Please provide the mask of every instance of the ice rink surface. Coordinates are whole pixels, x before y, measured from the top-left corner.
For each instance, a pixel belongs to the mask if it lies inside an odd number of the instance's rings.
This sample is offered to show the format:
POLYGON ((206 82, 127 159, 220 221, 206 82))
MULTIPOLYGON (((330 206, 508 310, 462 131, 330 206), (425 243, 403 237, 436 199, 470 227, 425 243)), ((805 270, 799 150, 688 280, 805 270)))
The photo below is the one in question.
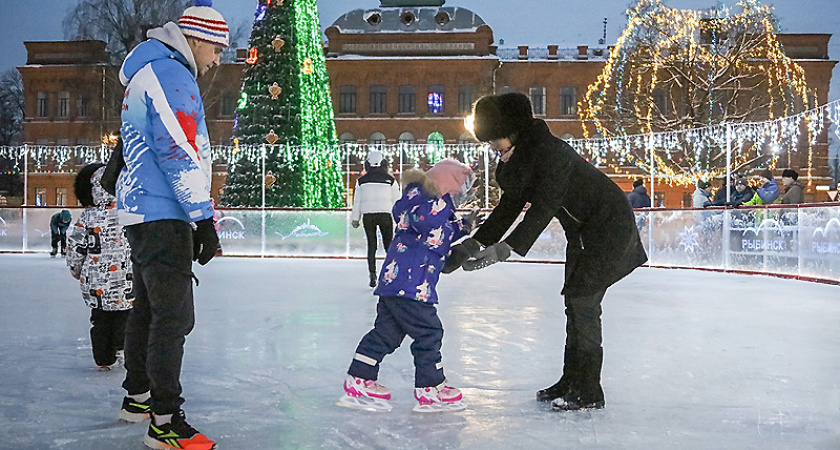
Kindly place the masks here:
MULTIPOLYGON (((379 381, 392 389, 394 410, 385 414, 342 409, 333 404, 342 392, 341 384, 359 338, 372 327, 376 300, 368 286, 364 261, 220 258, 194 270, 202 283, 196 290, 196 328, 187 339, 182 379, 188 421, 226 449, 448 449, 840 449, 840 294, 839 287, 765 277, 694 271, 641 268, 608 290, 603 307, 605 359, 603 377, 607 408, 598 411, 559 413, 534 400, 535 391, 556 382, 561 372, 565 320, 560 290, 565 266, 505 263, 481 271, 444 276, 440 284, 440 315, 444 324, 443 361, 449 382, 463 390, 467 411, 435 415, 413 413, 413 368, 408 342, 383 362, 379 381)), ((0 449, 140 449, 147 424, 126 424, 115 419, 122 400, 123 368, 99 373, 92 360, 87 309, 63 261, 43 255, 0 255, 0 449)))

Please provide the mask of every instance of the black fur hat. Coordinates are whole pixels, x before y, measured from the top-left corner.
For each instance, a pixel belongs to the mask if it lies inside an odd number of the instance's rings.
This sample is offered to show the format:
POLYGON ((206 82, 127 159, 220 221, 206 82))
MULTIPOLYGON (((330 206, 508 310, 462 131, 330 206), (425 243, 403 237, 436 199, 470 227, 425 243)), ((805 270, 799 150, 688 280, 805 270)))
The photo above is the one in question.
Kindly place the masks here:
POLYGON ((532 108, 529 98, 520 93, 512 93, 483 97, 475 103, 473 111, 474 123, 474 135, 478 141, 485 142, 502 138, 508 138, 530 128, 533 121, 532 108))
POLYGON ((79 202, 86 207, 95 206, 92 191, 91 177, 99 168, 105 165, 101 163, 92 163, 84 167, 78 172, 74 182, 74 192, 79 202))

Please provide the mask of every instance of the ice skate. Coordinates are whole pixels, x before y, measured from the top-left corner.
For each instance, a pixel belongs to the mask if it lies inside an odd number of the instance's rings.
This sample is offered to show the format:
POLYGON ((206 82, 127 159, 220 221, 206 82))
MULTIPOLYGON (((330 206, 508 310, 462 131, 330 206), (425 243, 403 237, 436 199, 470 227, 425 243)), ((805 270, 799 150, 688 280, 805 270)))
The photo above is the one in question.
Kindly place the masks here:
POLYGON ((461 391, 456 388, 447 386, 445 381, 439 385, 434 387, 415 388, 415 397, 418 403, 412 411, 423 413, 446 412, 459 411, 468 407, 463 403, 461 391))
POLYGON ((344 383, 345 394, 338 400, 337 405, 350 408, 378 412, 386 412, 391 410, 392 406, 389 401, 391 397, 389 389, 379 384, 374 380, 368 380, 348 375, 344 383))
POLYGON ((119 413, 119 419, 124 421, 133 423, 140 422, 150 418, 151 409, 150 398, 142 402, 137 401, 129 397, 124 397, 121 409, 119 413))
POLYGON ((370 273, 369 280, 369 287, 374 288, 376 287, 377 283, 377 277, 375 273, 370 273))
POLYGON ((55 258, 57 254, 57 249, 55 248, 53 248, 50 253, 50 257, 53 258, 55 258))
POLYGON ((604 394, 600 385, 595 385, 584 391, 574 389, 565 395, 561 397, 554 399, 551 404, 553 410, 558 411, 574 411, 594 409, 603 409, 605 405, 604 394))

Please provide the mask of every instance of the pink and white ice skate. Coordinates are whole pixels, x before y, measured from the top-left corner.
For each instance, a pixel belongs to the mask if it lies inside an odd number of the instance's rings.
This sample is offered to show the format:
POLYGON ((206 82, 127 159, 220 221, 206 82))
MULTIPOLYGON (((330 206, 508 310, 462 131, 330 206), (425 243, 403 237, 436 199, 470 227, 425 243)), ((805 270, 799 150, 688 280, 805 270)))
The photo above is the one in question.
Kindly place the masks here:
POLYGON ((337 403, 338 406, 377 412, 391 411, 392 407, 390 403, 391 394, 388 388, 381 385, 375 380, 368 380, 348 375, 344 382, 345 395, 342 396, 337 403))
POLYGON ((415 388, 415 397, 418 401, 418 405, 414 407, 413 411, 422 413, 459 411, 468 407, 462 401, 462 395, 459 389, 447 386, 445 381, 439 385, 434 387, 415 388))

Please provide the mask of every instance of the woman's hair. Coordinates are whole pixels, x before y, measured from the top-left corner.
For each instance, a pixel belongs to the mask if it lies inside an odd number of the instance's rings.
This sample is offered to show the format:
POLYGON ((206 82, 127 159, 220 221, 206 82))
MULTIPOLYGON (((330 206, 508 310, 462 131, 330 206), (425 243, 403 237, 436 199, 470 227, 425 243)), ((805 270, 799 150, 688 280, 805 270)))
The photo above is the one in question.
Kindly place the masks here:
POLYGON ((74 192, 79 202, 86 207, 95 206, 92 193, 92 187, 91 178, 98 168, 105 166, 101 163, 92 163, 82 168, 77 174, 74 184, 74 192))
POLYGON ((473 109, 473 132, 476 139, 481 142, 485 142, 497 139, 512 137, 528 129, 533 122, 532 108, 531 103, 527 96, 516 92, 484 97, 476 102, 473 109))

